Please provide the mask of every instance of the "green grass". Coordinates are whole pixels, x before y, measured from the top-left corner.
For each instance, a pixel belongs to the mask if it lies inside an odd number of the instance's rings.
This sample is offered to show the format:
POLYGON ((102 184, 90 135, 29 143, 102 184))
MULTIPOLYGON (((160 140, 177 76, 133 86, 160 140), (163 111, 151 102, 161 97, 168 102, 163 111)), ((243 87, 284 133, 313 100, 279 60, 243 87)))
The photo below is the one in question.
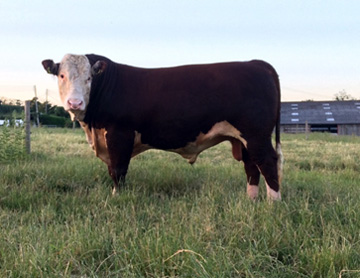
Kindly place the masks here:
POLYGON ((272 203, 266 202, 266 190, 262 179, 259 200, 253 203, 246 197, 246 184, 243 166, 232 158, 230 144, 224 143, 202 153, 193 167, 178 155, 159 151, 148 151, 138 156, 131 161, 126 187, 116 196, 111 196, 111 181, 104 163, 96 158, 87 144, 83 132, 63 129, 33 129, 32 134, 32 154, 25 158, 0 164, 0 277, 242 277, 327 277, 341 278, 360 277, 360 137, 339 137, 326 134, 311 134, 307 141, 304 135, 282 135, 285 160, 282 193, 283 201, 272 203))
POLYGON ((0 163, 3 163, 9 160, 19 159, 23 158, 26 154, 25 143, 25 131, 24 127, 19 127, 11 126, 7 127, 6 125, 0 127, 0 163))

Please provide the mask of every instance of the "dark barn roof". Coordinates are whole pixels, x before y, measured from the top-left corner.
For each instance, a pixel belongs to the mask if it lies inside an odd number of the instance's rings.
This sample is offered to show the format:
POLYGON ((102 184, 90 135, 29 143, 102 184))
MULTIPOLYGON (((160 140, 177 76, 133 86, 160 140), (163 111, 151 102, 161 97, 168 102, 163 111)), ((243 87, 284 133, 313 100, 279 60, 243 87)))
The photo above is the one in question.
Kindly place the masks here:
POLYGON ((308 124, 360 124, 360 101, 308 101, 304 102, 282 102, 281 107, 281 125, 296 124, 305 124, 307 120, 308 124))

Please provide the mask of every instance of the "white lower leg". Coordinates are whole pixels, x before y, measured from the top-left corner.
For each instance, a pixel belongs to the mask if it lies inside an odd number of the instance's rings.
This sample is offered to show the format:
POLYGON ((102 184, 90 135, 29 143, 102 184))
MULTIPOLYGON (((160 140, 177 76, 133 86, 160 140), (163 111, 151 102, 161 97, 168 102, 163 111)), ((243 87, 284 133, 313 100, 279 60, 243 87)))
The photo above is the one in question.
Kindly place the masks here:
POLYGON ((266 182, 267 192, 267 199, 271 201, 276 201, 281 200, 281 195, 280 190, 277 192, 271 188, 270 188, 268 184, 266 182))
POLYGON ((112 193, 113 196, 118 194, 120 191, 120 187, 118 186, 113 186, 112 193))
POLYGON ((257 185, 253 185, 247 184, 247 193, 250 199, 255 200, 257 198, 259 189, 257 185))

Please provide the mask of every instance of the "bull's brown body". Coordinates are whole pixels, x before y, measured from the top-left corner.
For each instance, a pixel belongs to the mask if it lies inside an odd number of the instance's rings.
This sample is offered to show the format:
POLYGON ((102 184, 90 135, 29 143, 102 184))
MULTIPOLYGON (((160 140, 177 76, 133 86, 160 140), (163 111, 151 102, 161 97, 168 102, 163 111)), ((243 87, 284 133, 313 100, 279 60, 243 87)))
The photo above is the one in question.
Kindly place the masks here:
MULTIPOLYGON (((272 66, 262 61, 238 62, 183 66, 171 68, 148 69, 133 67, 116 63, 104 57, 95 55, 85 55, 90 67, 84 64, 83 68, 91 68, 91 80, 90 93, 82 99, 70 96, 62 97, 70 112, 80 121, 89 141, 96 153, 108 166, 116 189, 125 179, 131 157, 151 148, 161 149, 178 153, 188 159, 190 163, 194 163, 199 153, 208 148, 225 140, 231 141, 233 158, 244 161, 248 184, 248 193, 252 199, 256 197, 260 174, 262 172, 268 187, 268 196, 273 199, 280 199, 280 172, 281 156, 279 130, 280 108, 280 88, 277 74, 272 66), (272 146, 271 136, 275 126, 277 154, 272 146), (84 102, 85 108, 81 109, 84 102)), ((59 65, 49 60, 43 62, 45 69, 58 76, 69 74, 61 70, 69 67, 64 60, 59 65)), ((59 79, 60 94, 62 94, 62 84, 59 79)), ((72 67, 77 67, 76 62, 72 67)))

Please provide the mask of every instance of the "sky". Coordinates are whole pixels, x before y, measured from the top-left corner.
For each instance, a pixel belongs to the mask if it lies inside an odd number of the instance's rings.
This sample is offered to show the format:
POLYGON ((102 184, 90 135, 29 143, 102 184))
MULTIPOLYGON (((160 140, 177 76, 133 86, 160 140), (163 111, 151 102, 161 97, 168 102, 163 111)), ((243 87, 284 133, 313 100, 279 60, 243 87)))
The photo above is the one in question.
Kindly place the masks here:
POLYGON ((38 0, 27 1, 13 0, 0 0, 0 97, 25 100, 34 98, 35 88, 40 101, 46 101, 46 91, 48 91, 48 100, 54 104, 60 105, 56 77, 46 74, 41 64, 42 59, 51 59, 58 63, 66 53, 79 54, 93 53, 105 56, 119 63, 148 68, 174 66, 186 64, 209 63, 229 61, 245 61, 253 59, 262 59, 272 64, 276 69, 281 79, 282 101, 321 100, 332 100, 339 91, 344 91, 356 99, 360 99, 360 1, 308 0, 299 1, 255 0, 150 0, 83 1, 55 0, 48 1, 38 0))

